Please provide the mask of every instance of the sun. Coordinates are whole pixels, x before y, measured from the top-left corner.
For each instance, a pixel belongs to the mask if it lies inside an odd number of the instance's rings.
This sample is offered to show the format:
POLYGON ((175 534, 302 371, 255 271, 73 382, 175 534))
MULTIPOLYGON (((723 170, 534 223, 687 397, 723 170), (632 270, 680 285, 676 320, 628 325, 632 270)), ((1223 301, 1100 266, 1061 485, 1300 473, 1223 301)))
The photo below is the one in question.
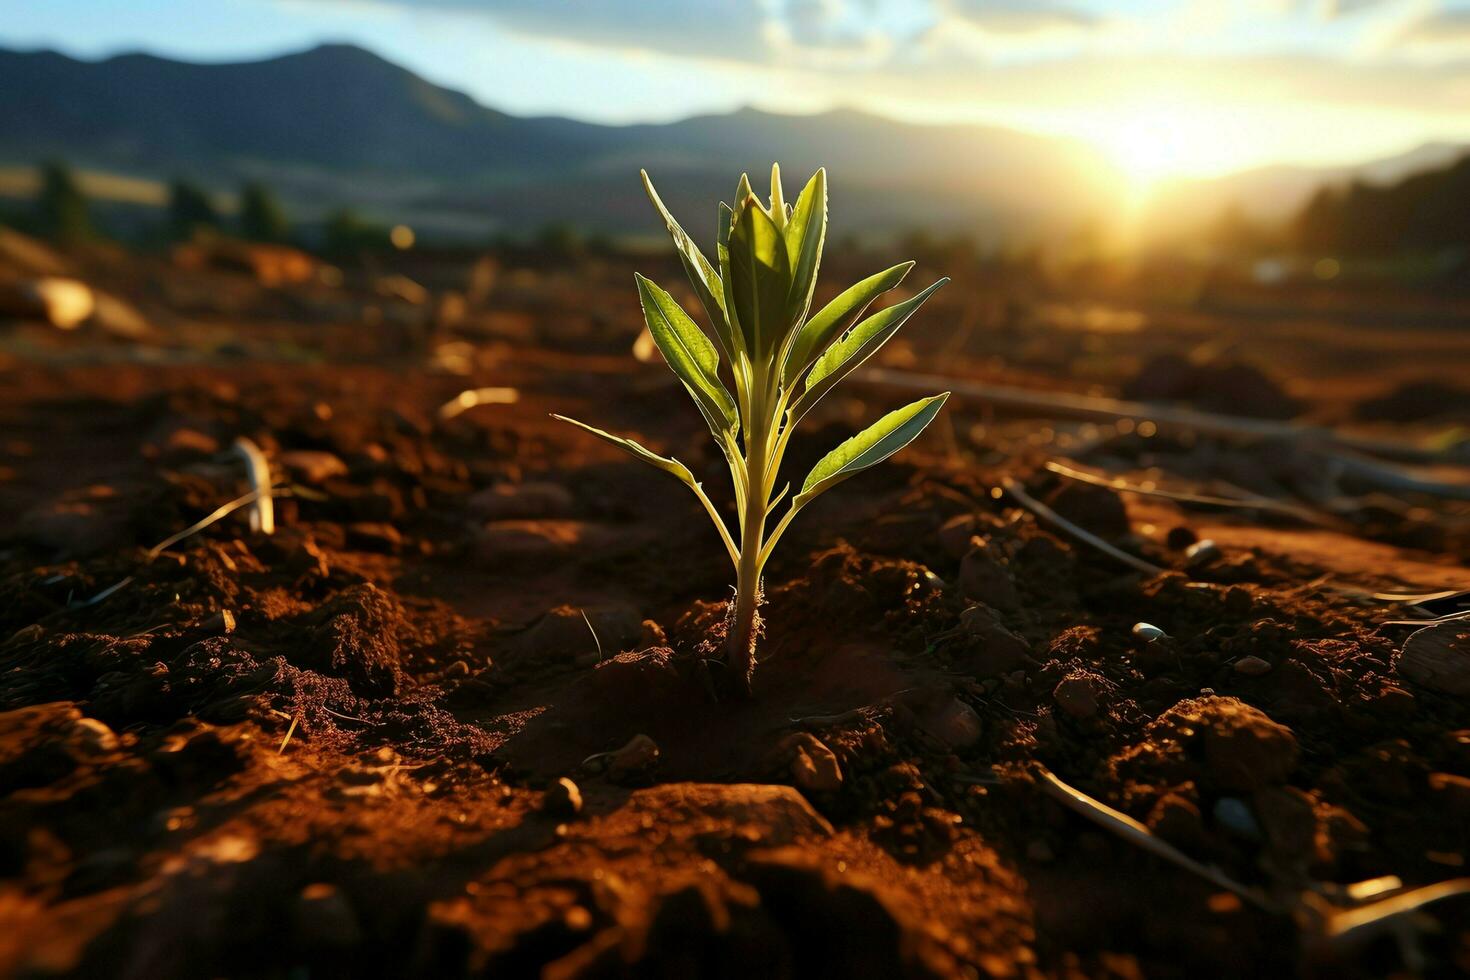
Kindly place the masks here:
POLYGON ((1240 131, 1239 114, 1228 107, 1186 102, 1156 101, 1120 106, 1099 106, 1086 128, 1086 138, 1106 152, 1136 192, 1144 192, 1169 179, 1213 177, 1246 166, 1260 149, 1240 131))

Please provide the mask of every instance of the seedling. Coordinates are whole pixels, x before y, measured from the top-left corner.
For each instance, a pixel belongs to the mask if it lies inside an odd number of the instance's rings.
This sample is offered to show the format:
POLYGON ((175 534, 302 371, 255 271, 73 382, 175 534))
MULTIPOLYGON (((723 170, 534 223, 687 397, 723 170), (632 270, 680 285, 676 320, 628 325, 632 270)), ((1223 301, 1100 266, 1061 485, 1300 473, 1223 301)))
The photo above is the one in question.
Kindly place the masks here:
POLYGON ((808 318, 826 233, 827 201, 825 169, 816 172, 792 206, 783 197, 779 167, 773 166, 769 204, 761 203, 742 174, 733 205, 719 204, 716 269, 668 212, 644 171, 645 190, 664 221, 710 326, 713 341, 666 291, 641 275, 634 275, 648 329, 664 358, 694 400, 729 465, 735 492, 738 541, 689 469, 678 460, 653 453, 640 444, 563 416, 556 415, 679 479, 694 492, 714 522, 736 571, 735 600, 727 618, 726 657, 736 687, 748 694, 761 627, 762 573, 773 549, 796 515, 816 498, 852 476, 887 459, 917 437, 940 410, 949 392, 923 398, 888 414, 820 459, 769 534, 766 523, 791 486, 776 492, 778 474, 794 427, 828 392, 882 347, 946 278, 910 298, 863 318, 875 298, 899 285, 915 263, 908 261, 860 281, 808 318), (722 364, 735 389, 733 395, 722 377, 722 364))

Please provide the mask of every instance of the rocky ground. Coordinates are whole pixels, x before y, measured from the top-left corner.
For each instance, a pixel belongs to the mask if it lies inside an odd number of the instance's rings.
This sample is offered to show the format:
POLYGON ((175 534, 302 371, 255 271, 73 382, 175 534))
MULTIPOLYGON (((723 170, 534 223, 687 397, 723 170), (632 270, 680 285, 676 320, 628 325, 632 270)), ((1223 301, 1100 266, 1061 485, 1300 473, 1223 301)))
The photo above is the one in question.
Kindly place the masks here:
MULTIPOLYGON (((556 410, 641 437, 718 486, 718 459, 679 390, 630 356, 634 302, 589 273, 613 314, 588 319, 589 298, 554 272, 503 274, 482 311, 445 325, 400 298, 247 286, 238 271, 185 273, 152 264, 132 296, 153 339, 11 321, 0 366, 0 532, 0 974, 23 976, 917 976, 1454 975, 1470 971, 1470 901, 1462 897, 1335 936, 1332 913, 1353 903, 1343 887, 1392 875, 1406 889, 1460 879, 1470 847, 1470 635, 1452 621, 1426 636, 1407 607, 1370 594, 1470 589, 1465 505, 1334 484, 1354 505, 1319 521, 1114 492, 1044 470, 1048 458, 1201 486, 1213 479, 1327 511, 1318 460, 1276 441, 1230 442, 1139 427, 1008 419, 962 396, 921 443, 805 511, 769 567, 763 656, 753 701, 716 700, 701 647, 720 623, 730 570, 700 507, 677 483, 548 418, 556 410), (252 531, 245 508, 160 552, 149 550, 247 490, 237 438, 259 445, 287 494, 275 500, 275 534, 252 531), (1061 803, 1047 773, 1132 819, 1215 876, 1190 872, 1061 803), (1076 540, 999 488, 1008 477, 1056 512, 1160 569, 1144 574, 1076 540), (515 388, 516 402, 440 412, 464 388, 515 388)), ((1153 315, 1128 331, 1034 307, 1020 321, 963 293, 934 317, 970 326, 943 364, 971 379, 1152 398, 1408 434, 1454 423, 1466 333, 1395 334, 1285 318, 1268 333, 1280 348, 1201 364, 1180 354, 1233 322, 1218 315, 1153 315), (1414 401, 1426 371, 1441 393, 1414 401)), ((896 396, 858 383, 793 443, 794 475, 896 396)), ((935 326, 892 354, 889 366, 931 369, 954 333, 935 326)), ((92 280, 128 289, 111 256, 92 280)))

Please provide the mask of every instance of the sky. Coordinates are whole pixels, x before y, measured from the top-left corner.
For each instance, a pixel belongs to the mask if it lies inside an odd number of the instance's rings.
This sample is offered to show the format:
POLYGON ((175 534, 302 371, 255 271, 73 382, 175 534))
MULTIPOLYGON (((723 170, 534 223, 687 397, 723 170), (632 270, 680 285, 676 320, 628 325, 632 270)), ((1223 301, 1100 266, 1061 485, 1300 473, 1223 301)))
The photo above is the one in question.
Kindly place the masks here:
POLYGON ((1141 186, 1162 178, 1213 176, 1267 164, 1332 165, 1391 156, 1430 141, 1470 141, 1470 0, 737 0, 44 0, 0 0, 0 44, 14 48, 49 47, 88 59, 136 49, 196 61, 250 60, 333 40, 355 43, 496 108, 519 114, 556 114, 603 122, 664 121, 746 105, 799 114, 843 105, 919 121, 987 123, 1087 140, 1111 155, 1141 186))

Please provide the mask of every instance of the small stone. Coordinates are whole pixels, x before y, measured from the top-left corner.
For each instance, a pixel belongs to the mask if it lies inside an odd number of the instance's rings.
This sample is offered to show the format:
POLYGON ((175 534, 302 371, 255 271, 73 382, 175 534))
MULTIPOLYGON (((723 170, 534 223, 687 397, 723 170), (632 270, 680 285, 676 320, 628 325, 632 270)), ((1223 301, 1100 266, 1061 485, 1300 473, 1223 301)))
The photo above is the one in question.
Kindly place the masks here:
POLYGON ((95 309, 95 294, 87 285, 74 279, 56 276, 47 276, 28 281, 0 284, 0 315, 25 317, 42 320, 58 329, 71 330, 79 326, 91 316, 95 309))
POLYGON ((1043 501, 1061 516, 1095 534, 1111 540, 1121 539, 1130 533, 1131 525, 1126 506, 1120 494, 1111 488, 1066 479, 1046 496, 1043 501))
POLYGON ((1273 667, 1269 661, 1257 656, 1251 655, 1240 658, 1233 665, 1233 670, 1237 673, 1247 676, 1261 676, 1271 671, 1273 667))
POLYGON ((511 520, 492 522, 474 532, 470 555, 478 565, 490 571, 502 571, 527 565, 561 562, 574 553, 585 537, 586 529, 582 522, 563 520, 511 520))
MULTIPOLYGON (((711 827, 735 828, 736 838, 759 843, 761 855, 775 855, 775 849, 815 837, 831 837, 834 831, 829 822, 816 812, 803 794, 791 786, 770 783, 720 784, 676 782, 633 791, 617 813, 636 817, 643 815, 663 830, 666 840, 705 840, 711 827)), ((757 860, 754 852, 749 852, 750 859, 757 860)), ((656 826, 648 821, 643 828, 656 826)))
POLYGON ((357 550, 383 554, 395 554, 401 549, 402 541, 401 535, 392 524, 381 522, 358 522, 348 526, 346 539, 347 547, 357 550))
POLYGON ((161 810, 154 813, 150 821, 150 825, 155 831, 163 833, 171 833, 192 830, 197 825, 197 814, 192 806, 179 806, 161 810))
POLYGON ((966 597, 1000 609, 1012 609, 1018 604, 1018 594, 1008 569, 1003 565, 982 546, 971 549, 965 556, 961 564, 958 584, 961 591, 966 597))
POLYGON ((358 918, 341 890, 328 883, 318 882, 307 885, 298 896, 294 910, 294 923, 298 940, 305 946, 311 948, 348 948, 358 945, 364 937, 358 918))
POLYGON ((1253 790, 1269 784, 1284 782, 1295 767, 1299 753, 1298 743, 1290 729, 1275 722, 1258 709, 1232 699, 1217 698, 1210 701, 1212 709, 1205 715, 1204 750, 1212 775, 1223 788, 1238 790, 1253 790))
POLYGON ((1080 720, 1094 717, 1098 713, 1100 706, 1099 699, 1102 683, 1096 676, 1083 671, 1074 671, 1058 683, 1053 693, 1054 700, 1061 710, 1072 717, 1080 720))
POLYGON ((1449 773, 1435 772, 1428 775, 1428 783, 1437 800, 1443 803, 1451 812, 1470 820, 1470 778, 1449 773))
POLYGON ((1216 823, 1232 835, 1249 840, 1258 840, 1262 837, 1260 827, 1248 804, 1239 798, 1231 797, 1221 797, 1216 803, 1213 809, 1213 815, 1216 823))
POLYGON ((984 605, 975 605, 967 608, 959 615, 959 627, 969 642, 969 649, 964 657, 959 659, 959 664, 977 678, 992 678, 1007 675, 1022 667, 1030 653, 1030 644, 1004 627, 995 611, 984 605))
POLYGON ((338 457, 330 452, 315 450, 292 450, 280 454, 275 461, 278 466, 290 472, 303 483, 317 485, 332 479, 347 475, 348 469, 345 463, 338 457))
POLYGON ((951 748, 958 749, 969 747, 979 741, 983 733, 983 725, 980 718, 971 706, 956 698, 950 697, 922 723, 924 729, 951 748))
POLYGON ((1185 548, 1185 566, 1191 568, 1201 567, 1220 558, 1222 552, 1218 545, 1211 539, 1202 539, 1185 548))
POLYGON ((624 603, 611 602, 585 607, 560 606, 550 610, 511 642, 509 652, 513 659, 525 659, 544 662, 566 662, 594 664, 630 649, 642 639, 644 630, 641 614, 637 607, 624 603))
POLYGON ((1178 846, 1197 847, 1204 841, 1205 837, 1202 818, 1198 806, 1184 795, 1171 792, 1164 795, 1155 803, 1147 819, 1147 825, 1154 833, 1165 840, 1178 846))
POLYGON ((1133 636, 1146 642, 1153 642, 1169 638, 1169 634, 1157 626, 1144 622, 1137 622, 1131 630, 1133 636))
POLYGON ((835 792, 842 787, 844 779, 840 765, 835 755, 829 747, 814 735, 803 732, 789 735, 779 743, 776 750, 779 755, 789 758, 789 771, 793 784, 805 793, 824 793, 835 792))
POLYGON ((606 772, 609 779, 615 783, 643 782, 649 778, 659 762, 660 752, 658 745, 652 738, 644 734, 638 734, 622 747, 608 755, 606 772))
POLYGON ((465 503, 469 512, 482 521, 540 519, 566 516, 574 508, 574 498, 568 489, 556 482, 528 481, 520 484, 501 483, 471 495, 465 503))
POLYGON ((15 645, 37 641, 45 635, 45 629, 40 623, 33 623, 21 628, 11 635, 6 645, 15 645))
POLYGON ((170 432, 163 444, 163 451, 172 458, 177 459, 189 457, 202 457, 214 455, 220 450, 218 440, 197 430, 186 427, 179 427, 170 432))
POLYGON ((542 804, 543 810, 556 817, 569 818, 580 814, 584 802, 579 788, 570 778, 562 777, 552 782, 543 795, 542 804))
POLYGON ((73 722, 71 728, 71 734, 81 748, 92 754, 115 751, 120 743, 116 734, 104 723, 96 719, 83 717, 73 722))

